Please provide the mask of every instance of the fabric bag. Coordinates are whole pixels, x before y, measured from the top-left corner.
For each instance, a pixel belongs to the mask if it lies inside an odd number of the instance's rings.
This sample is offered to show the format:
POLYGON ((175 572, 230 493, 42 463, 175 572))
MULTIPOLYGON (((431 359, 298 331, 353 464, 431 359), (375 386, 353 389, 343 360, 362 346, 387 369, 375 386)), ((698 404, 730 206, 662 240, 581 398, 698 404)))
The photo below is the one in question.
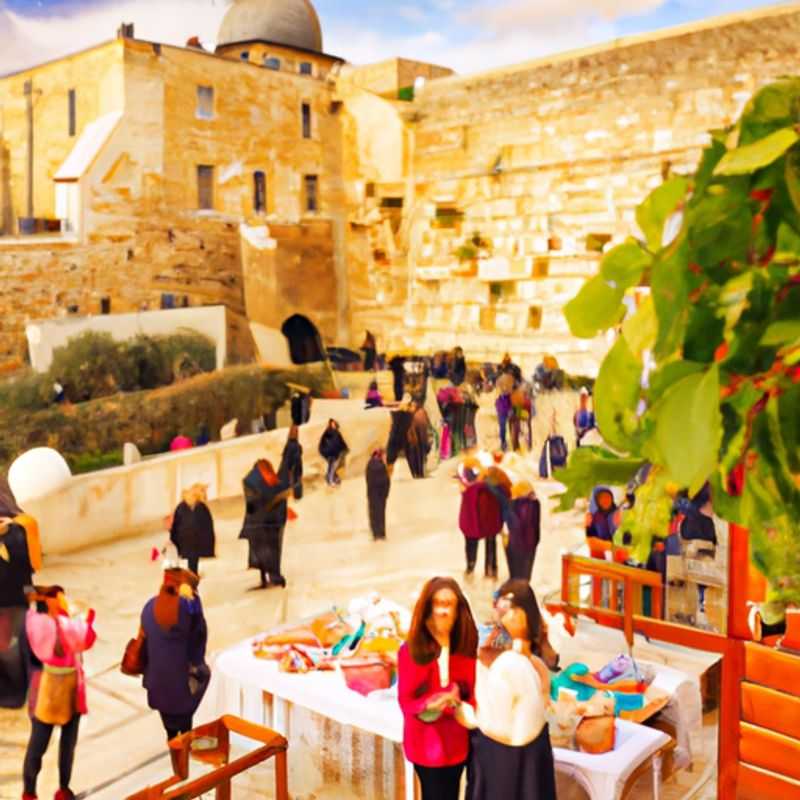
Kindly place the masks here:
POLYGON ((140 628, 139 632, 136 638, 131 639, 126 646, 120 667, 122 673, 126 675, 136 677, 144 674, 147 664, 146 638, 143 629, 140 628))
POLYGON ((64 726, 77 714, 77 689, 78 677, 76 668, 55 668, 46 665, 40 676, 34 708, 34 717, 41 722, 50 725, 64 726))

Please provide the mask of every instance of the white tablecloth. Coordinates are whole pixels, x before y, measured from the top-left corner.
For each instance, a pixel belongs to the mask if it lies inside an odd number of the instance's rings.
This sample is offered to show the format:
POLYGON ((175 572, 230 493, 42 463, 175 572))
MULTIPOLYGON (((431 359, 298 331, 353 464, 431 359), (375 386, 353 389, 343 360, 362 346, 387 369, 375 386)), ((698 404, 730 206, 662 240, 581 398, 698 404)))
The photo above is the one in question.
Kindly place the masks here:
MULTIPOLYGON (((265 718, 264 691, 280 700, 297 705, 342 724, 354 727, 396 743, 402 743, 403 719, 394 692, 387 692, 379 699, 374 696, 367 698, 347 688, 339 672, 317 672, 300 675, 279 672, 277 662, 258 659, 252 655, 251 639, 219 654, 215 662, 211 691, 216 715, 234 714, 256 723, 273 727, 277 720, 265 718)), ((554 755, 558 767, 574 776, 589 792, 593 800, 614 800, 619 797, 626 781, 638 766, 653 756, 670 739, 665 733, 626 721, 617 720, 617 745, 614 751, 603 755, 590 755, 554 747, 554 755)), ((413 799, 413 791, 407 788, 406 796, 413 799)), ((408 780, 411 774, 410 768, 406 773, 408 780)))

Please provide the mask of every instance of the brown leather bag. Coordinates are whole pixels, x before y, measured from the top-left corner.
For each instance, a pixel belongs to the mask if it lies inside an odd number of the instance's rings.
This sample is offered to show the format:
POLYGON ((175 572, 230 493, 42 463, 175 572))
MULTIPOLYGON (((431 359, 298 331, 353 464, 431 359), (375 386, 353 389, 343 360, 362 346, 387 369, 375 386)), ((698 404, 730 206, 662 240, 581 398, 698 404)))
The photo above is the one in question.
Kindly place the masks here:
POLYGON ((136 638, 129 640, 124 653, 120 667, 123 674, 130 676, 139 676, 143 675, 147 665, 146 639, 144 631, 141 627, 136 638))

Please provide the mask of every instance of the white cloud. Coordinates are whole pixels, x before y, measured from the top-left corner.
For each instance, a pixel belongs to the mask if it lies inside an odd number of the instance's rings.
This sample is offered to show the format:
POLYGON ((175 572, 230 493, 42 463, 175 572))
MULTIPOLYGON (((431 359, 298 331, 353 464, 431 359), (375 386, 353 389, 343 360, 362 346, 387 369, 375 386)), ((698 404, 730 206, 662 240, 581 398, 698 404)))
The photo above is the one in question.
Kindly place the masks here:
POLYGON ((406 4, 398 6, 395 11, 400 17, 412 23, 422 23, 428 18, 425 10, 419 6, 406 4))
POLYGON ((0 54, 0 74, 20 69, 74 52, 113 38, 121 22, 134 22, 136 37, 168 44, 183 45, 189 37, 196 35, 204 42, 213 43, 226 7, 225 0, 116 0, 116 2, 91 5, 76 11, 65 5, 47 13, 21 15, 0 6, 0 41, 4 42, 0 54))
POLYGON ((461 14, 460 18, 465 23, 488 28, 497 35, 527 29, 535 31, 562 27, 565 21, 580 25, 599 20, 611 22, 629 16, 649 14, 666 4, 666 0, 506 0, 502 2, 491 0, 478 3, 461 14))

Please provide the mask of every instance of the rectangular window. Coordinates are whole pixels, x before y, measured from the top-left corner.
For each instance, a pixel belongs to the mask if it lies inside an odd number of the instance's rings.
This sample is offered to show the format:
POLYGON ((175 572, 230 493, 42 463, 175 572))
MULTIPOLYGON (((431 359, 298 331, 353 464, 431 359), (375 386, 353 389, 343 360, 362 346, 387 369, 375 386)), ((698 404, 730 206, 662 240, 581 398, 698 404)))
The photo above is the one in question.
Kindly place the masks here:
POLYGON ((213 119, 214 115, 214 89, 210 86, 197 86, 197 97, 196 118, 208 120, 213 119))
POLYGON ((101 297, 101 315, 107 315, 111 313, 111 299, 108 297, 101 297))
POLYGON ((257 213, 266 211, 266 184, 265 173, 262 171, 256 171, 254 174, 254 209, 257 213))
POLYGON ((403 197, 384 197, 381 201, 381 207, 386 208, 394 208, 399 209, 403 208, 403 197))
POLYGON ((311 108, 309 103, 302 103, 302 135, 304 139, 310 139, 312 136, 312 129, 311 108))
POLYGON ((314 175, 305 175, 305 198, 306 210, 309 212, 314 212, 318 211, 318 176, 314 175))
POLYGON ((299 69, 301 75, 313 75, 313 66, 311 62, 301 62, 299 69))
POLYGON ((538 306, 530 306, 528 316, 528 328, 531 329, 536 330, 541 328, 543 312, 542 308, 538 306))
POLYGON ((265 57, 264 62, 265 67, 272 70, 279 71, 281 67, 281 62, 279 58, 269 56, 271 57, 265 57))
POLYGON ((197 186, 198 208, 202 210, 212 210, 214 207, 214 167, 207 165, 197 165, 197 186))
POLYGON ((68 93, 68 130, 70 138, 76 135, 76 89, 70 89, 68 93))

